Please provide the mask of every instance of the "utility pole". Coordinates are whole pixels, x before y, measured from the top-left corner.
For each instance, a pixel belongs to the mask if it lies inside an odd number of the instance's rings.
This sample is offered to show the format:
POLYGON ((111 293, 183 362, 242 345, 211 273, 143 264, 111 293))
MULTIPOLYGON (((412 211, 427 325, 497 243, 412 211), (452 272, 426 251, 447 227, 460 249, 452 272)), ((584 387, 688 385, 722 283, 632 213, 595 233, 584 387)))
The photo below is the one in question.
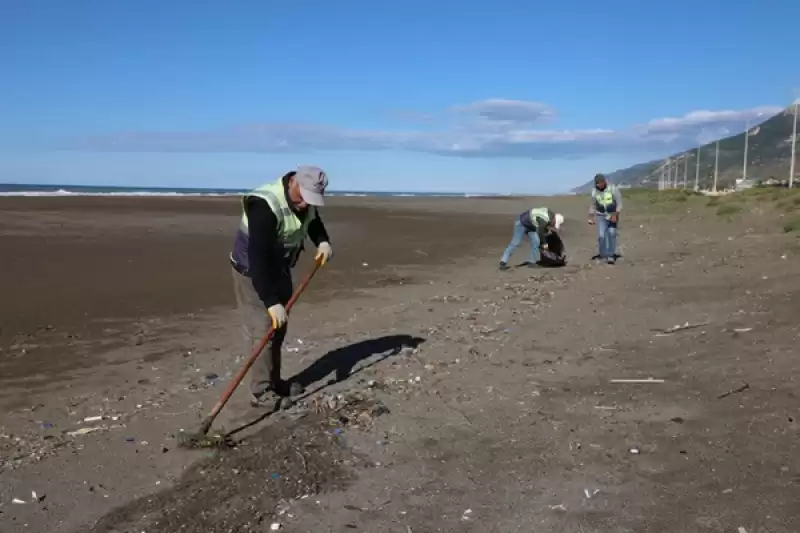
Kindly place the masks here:
POLYGON ((698 147, 697 149, 696 164, 696 168, 694 188, 694 189, 696 193, 699 189, 699 183, 700 163, 700 159, 701 147, 698 147))
POLYGON ((716 193, 717 191, 718 172, 719 152, 719 140, 716 141, 715 156, 714 172, 713 185, 713 192, 716 193))
POLYGON ((688 166, 689 160, 689 155, 687 152, 684 157, 684 166, 683 183, 683 187, 681 187, 685 190, 686 189, 687 181, 688 166))
POLYGON ((750 130, 749 125, 749 121, 746 121, 746 127, 744 137, 745 144, 744 145, 744 158, 742 176, 742 181, 746 180, 747 178, 748 155, 749 141, 749 134, 750 130))
POLYGON ((674 163, 674 170, 673 187, 677 189, 678 187, 678 177, 679 163, 677 159, 676 159, 674 163))
POLYGON ((671 162, 668 158, 666 165, 665 188, 668 189, 671 187, 671 162))
POLYGON ((790 169, 789 182, 788 184, 789 188, 793 188, 793 183, 795 171, 796 149, 797 134, 798 112, 798 106, 800 103, 800 99, 796 99, 794 103, 794 113, 793 128, 792 139, 791 154, 790 169))

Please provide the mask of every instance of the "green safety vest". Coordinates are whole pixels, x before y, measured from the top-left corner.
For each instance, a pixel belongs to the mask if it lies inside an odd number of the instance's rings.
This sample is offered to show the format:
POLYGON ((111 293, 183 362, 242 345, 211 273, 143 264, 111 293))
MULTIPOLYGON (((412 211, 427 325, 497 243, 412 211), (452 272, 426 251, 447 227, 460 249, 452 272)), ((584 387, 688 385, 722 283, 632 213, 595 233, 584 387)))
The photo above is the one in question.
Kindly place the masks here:
POLYGON ((549 211, 548 208, 534 208, 529 211, 529 214, 531 219, 531 223, 538 227, 537 217, 543 219, 547 223, 551 222, 550 221, 549 211))
POLYGON ((605 208, 609 206, 614 203, 614 189, 612 185, 608 185, 605 190, 601 191, 593 188, 595 202, 600 206, 605 208))
POLYGON ((269 205, 277 218, 278 224, 278 237, 284 247, 285 253, 284 257, 291 262, 296 258, 300 251, 308 232, 308 225, 315 216, 315 206, 309 206, 304 222, 293 212, 288 203, 285 194, 282 179, 278 179, 277 181, 260 186, 242 197, 243 211, 240 223, 240 230, 249 237, 248 219, 244 206, 248 197, 255 196, 264 199, 269 205))

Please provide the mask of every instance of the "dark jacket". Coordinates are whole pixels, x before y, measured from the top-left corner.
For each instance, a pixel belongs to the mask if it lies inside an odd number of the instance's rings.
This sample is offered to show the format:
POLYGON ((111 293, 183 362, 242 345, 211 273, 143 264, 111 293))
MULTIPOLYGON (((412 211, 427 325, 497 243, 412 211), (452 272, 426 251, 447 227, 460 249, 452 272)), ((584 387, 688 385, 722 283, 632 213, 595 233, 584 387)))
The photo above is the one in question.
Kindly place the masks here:
MULTIPOLYGON (((244 268, 242 273, 252 279, 253 286, 266 308, 279 303, 278 287, 290 274, 290 266, 285 259, 283 247, 278 238, 278 222, 276 216, 267 202, 261 198, 250 196, 245 203, 245 209, 248 219, 247 265, 238 265, 244 268)), ((329 237, 318 209, 308 228, 308 238, 317 246, 323 242, 329 242, 329 237)), ((289 173, 282 178, 285 194, 290 206, 292 205, 288 195, 288 183, 293 173, 289 173)), ((301 212, 293 211, 302 221, 308 215, 308 211, 301 212)))

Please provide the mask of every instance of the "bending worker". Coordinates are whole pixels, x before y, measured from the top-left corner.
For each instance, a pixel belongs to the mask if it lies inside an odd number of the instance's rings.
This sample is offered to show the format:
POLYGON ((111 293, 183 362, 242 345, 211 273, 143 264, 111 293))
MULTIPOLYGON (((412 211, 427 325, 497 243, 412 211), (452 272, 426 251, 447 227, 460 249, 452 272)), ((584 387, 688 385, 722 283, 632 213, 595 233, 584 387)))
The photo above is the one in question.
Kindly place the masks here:
POLYGON ((243 345, 242 354, 247 358, 271 326, 276 330, 273 338, 251 369, 252 375, 250 389, 252 406, 280 409, 282 400, 303 394, 302 384, 285 382, 281 376, 281 350, 287 331, 287 312, 285 307, 293 292, 291 269, 297 262, 307 235, 317 248, 316 258, 324 264, 333 254, 326 229, 316 207, 324 205, 324 194, 328 183, 326 174, 318 167, 302 166, 274 182, 262 185, 242 197, 243 212, 230 258, 233 269, 234 288, 242 329, 243 345))
POLYGON ((559 229, 564 220, 563 216, 545 207, 531 209, 520 214, 514 225, 512 239, 502 257, 500 264, 500 270, 509 270, 508 262, 515 249, 521 244, 524 235, 527 235, 531 245, 531 251, 530 260, 525 264, 534 268, 539 260, 539 248, 547 250, 546 237, 550 231, 559 229))
POLYGON ((588 223, 597 227, 598 245, 598 254, 595 258, 601 260, 605 260, 610 264, 614 264, 618 256, 617 251, 617 232, 619 217, 622 207, 622 198, 619 188, 609 183, 603 174, 597 174, 594 179, 594 185, 592 189, 588 223))

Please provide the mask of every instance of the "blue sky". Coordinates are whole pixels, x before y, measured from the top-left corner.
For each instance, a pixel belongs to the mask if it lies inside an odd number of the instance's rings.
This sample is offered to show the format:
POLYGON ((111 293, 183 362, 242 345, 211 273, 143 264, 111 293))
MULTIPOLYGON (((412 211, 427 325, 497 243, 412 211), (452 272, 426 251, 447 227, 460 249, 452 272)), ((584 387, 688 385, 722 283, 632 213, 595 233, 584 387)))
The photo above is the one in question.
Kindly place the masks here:
POLYGON ((0 182, 246 188, 274 178, 298 164, 315 164, 327 169, 333 189, 493 192, 557 192, 588 180, 597 171, 609 171, 676 151, 736 130, 791 103, 800 84, 796 47, 800 2, 777 0, 760 9, 754 2, 708 0, 704 2, 573 1, 544 3, 518 0, 470 1, 246 1, 0 0, 0 63, 4 68, 0 93, 0 182))

